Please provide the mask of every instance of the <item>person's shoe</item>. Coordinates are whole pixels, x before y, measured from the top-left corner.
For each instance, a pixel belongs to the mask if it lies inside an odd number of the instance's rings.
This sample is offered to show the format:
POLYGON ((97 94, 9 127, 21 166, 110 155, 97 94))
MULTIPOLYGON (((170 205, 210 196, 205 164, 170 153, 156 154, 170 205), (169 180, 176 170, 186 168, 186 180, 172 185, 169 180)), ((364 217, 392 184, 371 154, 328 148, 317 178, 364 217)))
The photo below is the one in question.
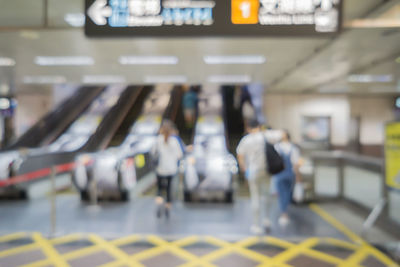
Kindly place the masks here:
POLYGON ((286 216, 280 216, 278 220, 278 222, 281 227, 285 227, 286 226, 290 223, 290 219, 286 216))
POLYGON ((256 225, 252 225, 250 228, 250 232, 254 235, 260 235, 264 233, 263 229, 260 227, 256 225))
POLYGON ((266 230, 268 233, 271 229, 271 223, 269 219, 264 219, 263 222, 263 226, 266 230))

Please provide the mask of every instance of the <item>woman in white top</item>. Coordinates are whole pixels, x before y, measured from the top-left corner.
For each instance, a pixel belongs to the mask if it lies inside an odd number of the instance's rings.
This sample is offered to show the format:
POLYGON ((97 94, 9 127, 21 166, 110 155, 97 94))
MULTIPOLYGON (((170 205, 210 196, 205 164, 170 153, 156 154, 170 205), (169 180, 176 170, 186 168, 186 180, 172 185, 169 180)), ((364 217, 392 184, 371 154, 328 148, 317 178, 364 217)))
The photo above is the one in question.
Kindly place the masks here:
POLYGON ((179 161, 183 156, 182 149, 177 138, 174 134, 175 128, 172 122, 168 120, 164 120, 161 126, 160 131, 155 144, 152 149, 152 155, 157 158, 156 172, 157 178, 157 193, 156 202, 158 207, 157 210, 157 217, 160 217, 162 212, 162 207, 164 207, 166 217, 169 217, 169 213, 171 205, 171 184, 173 177, 177 174, 179 161), (165 190, 166 200, 164 202, 163 192, 165 190))

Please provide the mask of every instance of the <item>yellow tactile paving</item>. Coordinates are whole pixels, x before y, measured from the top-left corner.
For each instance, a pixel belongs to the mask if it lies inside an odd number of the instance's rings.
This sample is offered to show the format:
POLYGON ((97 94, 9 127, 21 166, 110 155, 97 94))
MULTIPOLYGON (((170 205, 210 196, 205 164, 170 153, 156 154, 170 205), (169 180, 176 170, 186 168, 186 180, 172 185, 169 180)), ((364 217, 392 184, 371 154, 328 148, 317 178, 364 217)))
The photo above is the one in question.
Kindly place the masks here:
POLYGON ((212 267, 217 266, 216 262, 221 259, 230 255, 235 254, 256 262, 259 267, 263 266, 290 267, 290 262, 300 256, 307 256, 319 261, 337 266, 350 267, 361 267, 364 260, 372 256, 386 266, 399 266, 384 254, 370 245, 339 222, 326 212, 316 205, 311 205, 311 209, 348 237, 350 241, 339 240, 334 238, 326 238, 310 237, 299 243, 294 243, 274 237, 250 237, 234 242, 230 242, 211 236, 190 236, 172 241, 168 241, 158 236, 152 235, 132 235, 109 241, 94 234, 74 234, 51 239, 47 239, 38 233, 17 233, 4 236, 0 236, 0 244, 21 239, 32 238, 32 244, 23 245, 0 251, 0 259, 34 250, 40 249, 47 258, 24 266, 35 267, 52 265, 57 266, 69 266, 68 262, 85 257, 98 252, 105 252, 115 260, 101 265, 102 267, 135 266, 145 266, 143 262, 166 253, 171 254, 179 258, 184 262, 180 267, 193 267, 197 266, 212 267), (93 245, 65 253, 59 253, 55 247, 82 240, 90 241, 93 245), (334 248, 344 249, 351 253, 345 260, 316 249, 316 245, 328 245, 334 248), (250 249, 250 247, 261 243, 281 248, 281 252, 272 257, 250 249), (205 243, 213 247, 213 251, 198 257, 184 248, 197 243, 205 243), (126 253, 121 247, 126 245, 139 244, 141 242, 149 243, 151 247, 132 255, 126 253))

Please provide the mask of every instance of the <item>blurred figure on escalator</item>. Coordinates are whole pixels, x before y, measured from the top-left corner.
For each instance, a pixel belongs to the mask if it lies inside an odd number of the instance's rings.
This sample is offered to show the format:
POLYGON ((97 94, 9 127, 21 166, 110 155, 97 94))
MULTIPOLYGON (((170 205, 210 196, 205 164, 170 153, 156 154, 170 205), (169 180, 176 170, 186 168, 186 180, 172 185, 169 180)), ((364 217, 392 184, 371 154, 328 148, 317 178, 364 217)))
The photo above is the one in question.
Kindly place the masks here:
POLYGON ((200 86, 193 86, 189 87, 185 87, 184 90, 185 90, 184 95, 182 101, 185 123, 186 128, 191 129, 193 128, 195 122, 197 110, 198 102, 198 94, 200 90, 200 86))
POLYGON ((250 121, 258 120, 257 119, 257 118, 255 110, 252 102, 251 95, 249 91, 247 86, 243 86, 242 88, 241 86, 241 96, 240 101, 241 105, 241 110, 245 129, 248 128, 248 125, 250 121))
POLYGON ((160 128, 160 132, 154 145, 151 151, 151 155, 154 160, 156 170, 157 182, 157 195, 156 199, 157 209, 157 217, 160 217, 164 213, 167 218, 169 217, 172 199, 171 196, 171 186, 173 178, 177 175, 179 161, 183 156, 183 152, 180 144, 177 138, 173 136, 177 134, 173 123, 169 120, 164 120, 160 128))

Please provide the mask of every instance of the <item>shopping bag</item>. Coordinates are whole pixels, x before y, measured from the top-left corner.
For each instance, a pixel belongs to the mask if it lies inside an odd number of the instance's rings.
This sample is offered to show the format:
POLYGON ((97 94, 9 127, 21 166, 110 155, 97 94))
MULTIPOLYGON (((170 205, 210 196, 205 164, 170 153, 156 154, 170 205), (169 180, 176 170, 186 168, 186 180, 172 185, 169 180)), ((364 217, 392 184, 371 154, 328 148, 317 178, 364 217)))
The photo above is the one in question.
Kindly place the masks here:
POLYGON ((305 193, 304 190, 304 184, 301 182, 296 182, 293 191, 293 200, 297 203, 302 203, 304 201, 304 197, 305 193))

